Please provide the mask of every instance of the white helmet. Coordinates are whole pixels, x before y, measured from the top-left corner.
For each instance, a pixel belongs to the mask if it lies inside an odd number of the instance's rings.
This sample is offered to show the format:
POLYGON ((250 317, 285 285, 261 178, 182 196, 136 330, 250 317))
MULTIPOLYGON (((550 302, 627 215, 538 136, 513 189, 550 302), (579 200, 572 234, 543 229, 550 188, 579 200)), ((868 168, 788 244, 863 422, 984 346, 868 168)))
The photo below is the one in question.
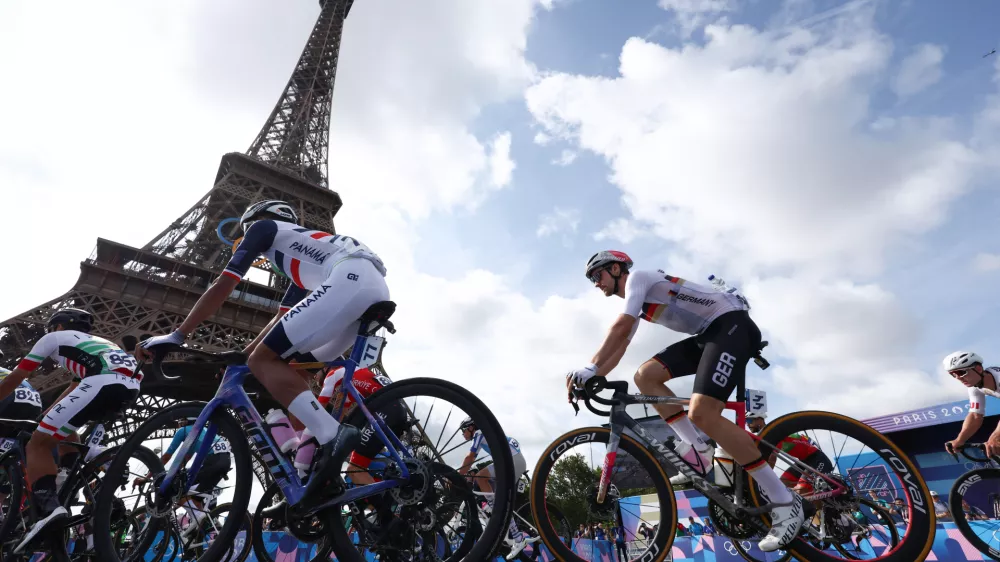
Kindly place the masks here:
POLYGON ((265 218, 275 218, 297 224, 300 222, 297 214, 289 204, 283 201, 273 200, 265 200, 250 205, 239 220, 245 234, 248 227, 249 223, 265 218))
POLYGON ((983 360, 979 355, 972 352, 962 351, 957 351, 944 358, 943 363, 945 370, 950 371, 969 368, 976 364, 982 364, 983 360))

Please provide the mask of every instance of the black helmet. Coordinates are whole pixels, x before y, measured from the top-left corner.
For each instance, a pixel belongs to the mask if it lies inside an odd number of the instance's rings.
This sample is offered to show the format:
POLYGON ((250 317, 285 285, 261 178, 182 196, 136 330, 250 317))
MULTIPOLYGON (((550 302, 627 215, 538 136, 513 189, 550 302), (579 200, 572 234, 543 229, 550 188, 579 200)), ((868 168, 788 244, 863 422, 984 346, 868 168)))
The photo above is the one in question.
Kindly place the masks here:
POLYGON ((54 326, 61 325, 67 329, 71 329, 83 332, 88 332, 92 329, 93 317, 89 312, 80 309, 72 308, 64 308, 54 313, 47 322, 47 331, 51 331, 54 326))
POLYGON ((291 205, 283 201, 275 200, 266 200, 251 204, 240 218, 240 224, 245 234, 249 224, 257 220, 268 218, 272 218, 297 224, 300 222, 297 214, 294 210, 291 205))

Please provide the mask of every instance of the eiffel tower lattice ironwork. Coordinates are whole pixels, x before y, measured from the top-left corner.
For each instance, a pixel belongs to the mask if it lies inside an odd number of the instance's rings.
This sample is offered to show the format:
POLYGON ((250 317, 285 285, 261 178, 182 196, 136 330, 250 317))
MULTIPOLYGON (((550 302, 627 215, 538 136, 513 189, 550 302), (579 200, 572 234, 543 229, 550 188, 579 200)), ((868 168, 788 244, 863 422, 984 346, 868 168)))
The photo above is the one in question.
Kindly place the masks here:
MULTIPOLYGON (((232 240, 240 235, 237 218, 251 202, 266 199, 283 199, 297 209, 307 227, 334 233, 333 219, 342 204, 339 194, 329 189, 326 171, 332 96, 344 23, 354 0, 320 0, 321 12, 292 74, 270 116, 246 153, 224 154, 212 190, 141 249, 99 238, 94 252, 81 263, 81 274, 70 292, 0 323, 0 347, 10 368, 43 335, 46 321, 54 311, 66 305, 86 309, 95 315, 94 333, 129 347, 149 335, 164 334, 178 325, 211 281, 229 261, 233 247, 220 239, 232 240)), ((236 289, 221 310, 189 337, 188 343, 209 350, 239 349, 252 340, 274 315, 287 282, 262 263, 236 289)), ((139 400, 108 432, 110 441, 119 442, 152 413, 180 400, 208 400, 219 385, 212 369, 197 370, 188 365, 183 370, 183 381, 146 375, 139 400)), ((72 375, 47 361, 32 381, 48 403, 68 384, 72 375)))

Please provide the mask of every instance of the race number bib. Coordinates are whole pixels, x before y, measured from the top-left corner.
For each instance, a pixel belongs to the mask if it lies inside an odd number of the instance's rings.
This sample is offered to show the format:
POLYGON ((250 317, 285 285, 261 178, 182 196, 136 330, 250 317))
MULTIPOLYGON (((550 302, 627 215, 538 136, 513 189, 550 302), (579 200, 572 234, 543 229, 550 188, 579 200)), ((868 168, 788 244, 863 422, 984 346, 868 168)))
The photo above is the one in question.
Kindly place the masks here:
POLYGON ((217 454, 230 453, 230 446, 229 442, 223 439, 219 439, 213 443, 211 450, 211 454, 217 454))
POLYGON ((23 387, 17 387, 14 392, 14 401, 17 403, 23 403, 32 405, 41 408, 42 404, 39 393, 35 390, 23 387))
POLYGON ((120 350, 109 350, 102 355, 102 357, 110 372, 125 374, 121 371, 126 370, 131 375, 135 370, 137 363, 134 357, 120 350))
POLYGON ((509 444, 513 454, 520 454, 521 452, 519 446, 519 444, 517 440, 513 438, 508 438, 509 444))
POLYGON ((766 392, 752 389, 746 389, 746 413, 749 414, 753 413, 762 416, 766 416, 767 412, 767 403, 766 392))
POLYGON ((9 451, 15 446, 16 440, 7 438, 3 439, 0 439, 0 454, 5 453, 9 451))

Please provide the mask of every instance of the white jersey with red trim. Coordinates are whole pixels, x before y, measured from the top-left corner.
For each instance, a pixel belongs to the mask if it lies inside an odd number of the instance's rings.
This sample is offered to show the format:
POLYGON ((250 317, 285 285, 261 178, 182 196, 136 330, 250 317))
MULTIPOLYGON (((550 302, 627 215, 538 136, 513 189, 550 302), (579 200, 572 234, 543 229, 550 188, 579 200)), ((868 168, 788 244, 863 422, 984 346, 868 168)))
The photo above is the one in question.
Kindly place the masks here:
MULTIPOLYGON (((669 276, 661 270, 653 271, 634 270, 629 273, 625 287, 625 307, 624 314, 662 325, 672 330, 695 335, 701 333, 718 317, 729 311, 748 310, 747 304, 736 295, 717 291, 712 288, 696 284, 677 277, 669 276)), ((630 340, 639 326, 636 322, 629 337, 630 340)))
POLYGON ((140 381, 143 376, 135 371, 137 363, 134 357, 124 351, 117 345, 103 338, 74 330, 61 330, 46 334, 36 343, 28 354, 18 363, 18 368, 28 371, 35 371, 44 359, 49 358, 81 379, 92 376, 107 374, 119 375, 131 380, 140 381))
POLYGON ((369 248, 354 238, 305 228, 289 222, 270 220, 258 220, 251 225, 222 274, 239 279, 246 275, 253 263, 261 256, 267 257, 274 268, 294 282, 282 302, 285 307, 298 302, 327 279, 334 266, 342 260, 350 258, 361 258, 372 262, 384 277, 386 271, 381 259, 369 248))
MULTIPOLYGON (((367 398, 380 389, 393 383, 386 375, 379 375, 366 368, 357 368, 352 376, 352 384, 363 398, 367 398)), ((318 401, 321 405, 326 406, 331 400, 336 391, 342 386, 343 378, 346 371, 344 367, 340 367, 327 373, 318 401)), ((349 393, 345 395, 343 408, 347 410, 355 403, 349 393)))
MULTIPOLYGON (((984 414, 986 409, 986 394, 1000 399, 1000 391, 985 388, 985 383, 983 388, 971 387, 968 388, 970 403, 970 412, 984 414)), ((1000 367, 988 367, 983 369, 983 377, 992 377, 995 387, 1000 388, 1000 384, 996 384, 1000 379, 1000 367)))

